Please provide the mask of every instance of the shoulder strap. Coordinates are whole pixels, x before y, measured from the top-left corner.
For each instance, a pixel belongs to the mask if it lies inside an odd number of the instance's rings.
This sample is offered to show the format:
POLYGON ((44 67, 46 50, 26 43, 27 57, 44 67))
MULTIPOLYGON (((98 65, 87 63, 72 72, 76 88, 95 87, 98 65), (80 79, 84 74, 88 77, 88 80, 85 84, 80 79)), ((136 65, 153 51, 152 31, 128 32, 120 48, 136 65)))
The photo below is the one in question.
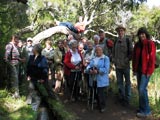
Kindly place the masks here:
POLYGON ((128 57, 130 53, 129 44, 129 38, 127 36, 126 40, 127 46, 127 55, 128 57))
POLYGON ((12 60, 12 56, 13 50, 13 45, 10 43, 9 43, 12 47, 10 53, 10 60, 12 60))
POLYGON ((114 48, 117 42, 117 37, 114 41, 114 48))
POLYGON ((104 58, 104 67, 105 67, 106 55, 104 58))

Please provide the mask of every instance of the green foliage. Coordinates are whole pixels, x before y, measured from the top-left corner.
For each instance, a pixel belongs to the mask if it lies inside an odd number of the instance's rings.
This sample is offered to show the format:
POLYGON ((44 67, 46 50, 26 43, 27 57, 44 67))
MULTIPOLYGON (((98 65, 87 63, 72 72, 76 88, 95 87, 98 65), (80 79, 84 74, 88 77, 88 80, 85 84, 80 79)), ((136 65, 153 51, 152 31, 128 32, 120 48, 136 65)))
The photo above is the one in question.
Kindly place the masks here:
POLYGON ((0 120, 24 120, 22 119, 27 120, 35 120, 37 116, 37 113, 32 110, 30 106, 28 106, 25 102, 25 97, 23 97, 20 99, 14 99, 9 95, 8 91, 4 90, 0 90, 0 120))
POLYGON ((21 4, 19 4, 15 2, 7 1, 5 2, 0 2, 0 23, 1 27, 0 29, 1 35, 1 39, 0 43, 5 43, 9 40, 10 40, 11 35, 14 33, 16 33, 17 30, 22 28, 26 26, 28 23, 28 18, 26 14, 26 11, 28 7, 26 5, 19 3, 21 4))
MULTIPOLYGON (((155 70, 150 79, 150 81, 148 87, 149 100, 152 111, 153 116, 158 119, 160 116, 160 79, 159 75, 160 71, 160 68, 159 68, 155 69, 155 70)), ((131 77, 132 75, 131 79, 132 87, 131 102, 131 106, 138 108, 138 103, 139 105, 138 101, 139 97, 138 99, 137 81, 133 78, 132 74, 131 77)), ((110 81, 110 89, 111 87, 113 92, 115 95, 118 91, 117 85, 116 81, 110 81)))
MULTIPOLYGON (((23 3, 18 3, 12 0, 1 0, 0 3, 0 26, 1 24, 0 33, 1 38, 0 43, 1 44, 0 51, 0 61, 4 61, 3 60, 5 44, 9 42, 11 35, 28 26, 33 25, 35 26, 34 31, 26 34, 22 34, 21 38, 25 39, 28 37, 32 37, 38 33, 46 29, 55 25, 54 21, 56 19, 60 21, 69 21, 73 23, 77 22, 78 16, 84 16, 85 14, 83 7, 85 7, 89 16, 90 16, 93 10, 95 10, 95 18, 87 28, 92 30, 97 31, 101 28, 112 33, 114 33, 116 18, 118 15, 118 13, 121 9, 125 12, 132 11, 132 17, 127 23, 128 32, 129 31, 136 33, 137 29, 142 26, 146 26, 149 30, 152 35, 158 40, 160 37, 159 30, 160 32, 160 8, 156 7, 150 10, 146 5, 139 5, 146 0, 109 0, 82 0, 82 3, 76 0, 28 0, 28 5, 22 4, 23 3), (105 10, 109 10, 106 12, 105 14, 105 10), (84 3, 84 6, 81 4, 84 3)), ((4 120, 9 119, 15 119, 20 120, 20 118, 26 120, 30 120, 36 115, 29 107, 25 105, 24 100, 20 100, 16 101, 11 99, 6 91, 0 91, 0 119, 4 120), (20 104, 21 106, 15 110, 14 107, 9 108, 6 106, 8 101, 13 104, 8 104, 11 105, 16 104, 20 104), (1 115, 6 114, 3 116, 1 115)), ((151 90, 154 88, 153 94, 151 95, 155 102, 154 106, 155 112, 159 112, 159 107, 155 107, 160 105, 158 98, 157 100, 154 94, 158 94, 155 91, 159 90, 160 86, 158 78, 158 74, 160 71, 156 70, 151 79, 153 85, 155 85, 151 90)), ((63 118, 67 116, 71 119, 73 117, 72 114, 68 113, 60 103, 55 101, 51 104, 57 113, 63 118)), ((1 62, 0 67, 0 71, 2 71, 0 77, 1 80, 5 81, 7 76, 5 63, 1 62)), ((51 37, 54 41, 65 38, 65 35, 58 34, 51 37)), ((137 99, 137 94, 135 94, 133 102, 137 99)))
POLYGON ((47 99, 49 100, 47 100, 49 104, 50 108, 51 110, 52 108, 52 111, 56 112, 54 114, 57 118, 57 120, 76 120, 76 116, 72 113, 67 111, 67 110, 64 106, 63 104, 62 106, 62 103, 56 100, 54 100, 50 98, 47 99))
POLYGON ((159 20, 160 22, 160 16, 159 11, 160 13, 160 9, 159 7, 155 7, 151 9, 147 6, 144 4, 140 6, 138 10, 134 11, 133 12, 133 16, 130 21, 129 25, 133 32, 135 32, 136 35, 136 32, 138 29, 139 28, 143 26, 144 26, 149 30, 150 34, 156 38, 157 39, 159 39, 160 38, 159 34, 160 26, 159 20))

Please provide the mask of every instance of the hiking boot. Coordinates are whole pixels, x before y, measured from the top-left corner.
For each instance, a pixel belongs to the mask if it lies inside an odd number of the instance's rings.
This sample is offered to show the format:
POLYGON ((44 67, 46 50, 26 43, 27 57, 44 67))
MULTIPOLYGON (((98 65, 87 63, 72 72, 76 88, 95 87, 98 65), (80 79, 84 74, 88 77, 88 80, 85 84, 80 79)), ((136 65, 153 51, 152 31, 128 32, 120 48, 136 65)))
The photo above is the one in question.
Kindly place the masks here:
POLYGON ((99 112, 103 113, 107 110, 104 108, 99 110, 101 111, 99 112))
POLYGON ((151 113, 147 114, 142 113, 138 112, 136 116, 140 118, 142 118, 147 117, 151 115, 151 113))
POLYGON ((26 102, 28 105, 31 105, 32 101, 32 97, 30 96, 28 96, 26 102))
POLYGON ((20 98, 19 92, 15 92, 12 96, 12 98, 16 99, 20 98))
POLYGON ((71 102, 75 102, 76 100, 77 99, 74 98, 70 99, 71 102))

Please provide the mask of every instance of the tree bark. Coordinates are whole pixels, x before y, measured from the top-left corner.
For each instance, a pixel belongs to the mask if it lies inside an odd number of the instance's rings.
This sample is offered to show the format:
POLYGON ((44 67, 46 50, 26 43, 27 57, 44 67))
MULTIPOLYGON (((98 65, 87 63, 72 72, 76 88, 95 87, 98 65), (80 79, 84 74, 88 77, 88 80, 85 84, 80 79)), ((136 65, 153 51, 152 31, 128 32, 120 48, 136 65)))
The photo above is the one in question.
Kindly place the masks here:
POLYGON ((56 27, 52 27, 43 31, 39 33, 34 37, 33 38, 33 44, 37 44, 44 40, 45 39, 50 37, 55 34, 60 33, 67 35, 72 34, 76 40, 80 39, 80 35, 77 34, 69 30, 67 27, 63 26, 54 26, 56 27))

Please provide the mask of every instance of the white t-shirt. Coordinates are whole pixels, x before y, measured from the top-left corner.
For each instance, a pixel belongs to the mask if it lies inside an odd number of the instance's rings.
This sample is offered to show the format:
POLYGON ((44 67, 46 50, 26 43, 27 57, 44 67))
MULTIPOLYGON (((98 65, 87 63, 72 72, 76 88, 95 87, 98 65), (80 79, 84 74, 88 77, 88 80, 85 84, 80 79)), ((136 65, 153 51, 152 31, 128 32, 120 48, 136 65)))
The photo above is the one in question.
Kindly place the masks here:
POLYGON ((80 54, 79 54, 77 49, 76 52, 73 52, 71 49, 71 55, 72 53, 71 59, 71 63, 75 65, 76 65, 82 61, 80 54))

